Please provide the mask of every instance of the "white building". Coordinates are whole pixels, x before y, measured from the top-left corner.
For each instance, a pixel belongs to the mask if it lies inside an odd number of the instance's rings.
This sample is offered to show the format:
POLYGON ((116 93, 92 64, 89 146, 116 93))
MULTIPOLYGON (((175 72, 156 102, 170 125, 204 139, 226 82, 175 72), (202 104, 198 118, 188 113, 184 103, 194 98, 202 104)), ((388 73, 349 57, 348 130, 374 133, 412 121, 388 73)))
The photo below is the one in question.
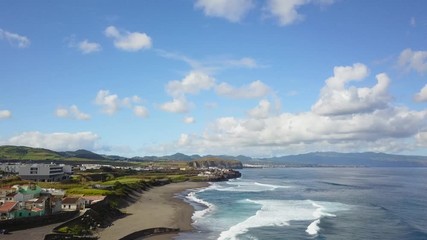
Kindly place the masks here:
POLYGON ((30 165, 21 165, 19 168, 19 176, 20 178, 25 180, 42 181, 46 182, 57 181, 65 180, 69 178, 69 175, 64 172, 64 166, 57 165, 53 164, 34 164, 30 165))

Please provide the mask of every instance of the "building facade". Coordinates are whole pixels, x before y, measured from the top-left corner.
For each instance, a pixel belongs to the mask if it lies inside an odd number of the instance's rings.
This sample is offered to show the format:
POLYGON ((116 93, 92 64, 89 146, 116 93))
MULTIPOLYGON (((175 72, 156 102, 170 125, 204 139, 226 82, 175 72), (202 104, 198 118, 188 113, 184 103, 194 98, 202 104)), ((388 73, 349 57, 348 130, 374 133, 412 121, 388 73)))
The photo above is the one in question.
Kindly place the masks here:
POLYGON ((21 165, 19 168, 19 176, 20 178, 25 180, 40 181, 47 182, 60 181, 65 180, 69 178, 69 174, 67 174, 64 170, 64 166, 52 164, 34 164, 30 165, 21 165))

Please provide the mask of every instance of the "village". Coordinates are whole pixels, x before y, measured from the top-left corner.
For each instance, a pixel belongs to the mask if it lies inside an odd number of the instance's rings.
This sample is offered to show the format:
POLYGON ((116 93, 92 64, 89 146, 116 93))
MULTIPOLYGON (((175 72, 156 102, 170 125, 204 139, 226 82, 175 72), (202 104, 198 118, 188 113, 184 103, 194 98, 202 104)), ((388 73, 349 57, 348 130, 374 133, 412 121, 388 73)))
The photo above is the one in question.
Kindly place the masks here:
POLYGON ((117 166, 102 164, 81 164, 77 165, 32 163, 0 163, 1 178, 0 193, 0 221, 34 217, 51 216, 66 212, 79 212, 81 216, 91 205, 104 200, 109 195, 120 195, 123 190, 119 188, 124 184, 130 184, 142 181, 155 181, 162 184, 166 183, 191 180, 196 181, 220 181, 235 177, 238 177, 235 171, 216 167, 202 167, 196 168, 184 166, 179 167, 173 166, 155 166, 149 165, 144 167, 136 166, 117 166))

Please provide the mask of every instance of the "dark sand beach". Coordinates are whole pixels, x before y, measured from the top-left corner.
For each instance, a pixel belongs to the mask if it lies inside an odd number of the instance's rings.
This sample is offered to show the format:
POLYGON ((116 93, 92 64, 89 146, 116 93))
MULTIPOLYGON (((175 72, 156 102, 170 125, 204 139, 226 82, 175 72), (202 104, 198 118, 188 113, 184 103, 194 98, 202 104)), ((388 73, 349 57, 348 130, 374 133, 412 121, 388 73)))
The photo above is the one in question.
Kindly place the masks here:
MULTIPOLYGON (((121 210, 129 215, 123 218, 114 221, 113 225, 107 228, 102 230, 98 233, 101 240, 114 240, 119 239, 127 235, 140 230, 159 227, 178 228, 182 231, 192 231, 192 217, 194 210, 192 206, 179 199, 173 197, 177 194, 187 189, 199 188, 207 186, 209 183, 197 182, 183 182, 181 183, 174 183, 159 187, 152 188, 142 194, 138 201, 121 210)), ((157 240, 164 239, 172 239, 176 234, 167 234, 163 235, 153 236, 145 239, 157 240)))

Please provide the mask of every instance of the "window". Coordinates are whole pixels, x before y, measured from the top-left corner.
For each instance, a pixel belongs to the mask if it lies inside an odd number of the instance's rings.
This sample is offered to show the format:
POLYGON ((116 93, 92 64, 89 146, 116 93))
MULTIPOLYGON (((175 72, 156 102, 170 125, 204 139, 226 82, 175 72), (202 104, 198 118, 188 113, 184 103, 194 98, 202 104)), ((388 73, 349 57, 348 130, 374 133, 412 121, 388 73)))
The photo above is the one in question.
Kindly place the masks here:
POLYGON ((31 167, 30 170, 30 174, 38 174, 38 168, 36 167, 31 167))

